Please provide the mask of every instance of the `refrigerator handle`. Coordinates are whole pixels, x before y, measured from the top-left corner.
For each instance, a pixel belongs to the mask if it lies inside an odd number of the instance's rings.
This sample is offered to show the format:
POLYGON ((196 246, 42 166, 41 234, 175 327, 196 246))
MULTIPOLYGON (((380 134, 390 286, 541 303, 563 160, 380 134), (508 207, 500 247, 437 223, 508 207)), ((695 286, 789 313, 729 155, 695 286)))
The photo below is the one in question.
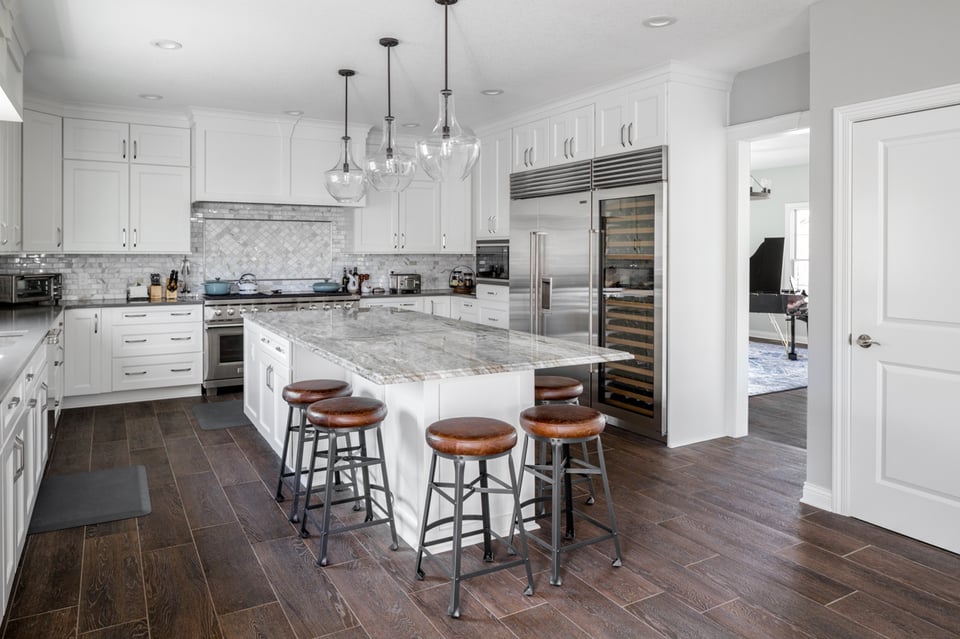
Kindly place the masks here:
MULTIPOLYGON (((595 340, 595 317, 598 313, 599 309, 595 312, 594 308, 596 273, 597 272, 595 243, 599 234, 598 230, 592 228, 588 230, 588 325, 588 343, 595 346, 599 340, 595 340)), ((592 371, 595 365, 591 365, 592 371)))
POLYGON ((538 287, 539 283, 539 235, 537 231, 530 232, 530 262, 529 299, 529 329, 531 334, 538 335, 539 323, 539 311, 538 307, 539 295, 538 287))

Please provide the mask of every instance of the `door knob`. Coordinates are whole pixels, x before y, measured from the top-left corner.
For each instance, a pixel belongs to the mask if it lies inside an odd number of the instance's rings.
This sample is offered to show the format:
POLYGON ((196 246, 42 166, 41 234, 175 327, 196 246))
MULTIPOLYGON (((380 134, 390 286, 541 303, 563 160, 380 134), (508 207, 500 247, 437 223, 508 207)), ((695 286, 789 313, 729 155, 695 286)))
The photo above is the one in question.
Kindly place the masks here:
POLYGON ((860 347, 864 348, 868 348, 874 345, 880 345, 880 343, 873 340, 868 334, 862 334, 857 337, 856 342, 860 347))

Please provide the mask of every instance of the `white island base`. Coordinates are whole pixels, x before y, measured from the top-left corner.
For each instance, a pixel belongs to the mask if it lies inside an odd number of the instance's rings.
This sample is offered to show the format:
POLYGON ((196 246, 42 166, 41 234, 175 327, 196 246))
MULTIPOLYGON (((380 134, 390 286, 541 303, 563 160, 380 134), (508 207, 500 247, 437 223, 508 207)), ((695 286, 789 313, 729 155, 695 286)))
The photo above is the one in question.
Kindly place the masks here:
MULTIPOLYGON (((502 420, 517 427, 520 412, 534 404, 534 370, 529 370, 380 385, 347 370, 302 347, 293 344, 292 363, 293 379, 333 378, 351 382, 355 395, 375 398, 387 404, 388 415, 381 427, 390 486, 394 496, 395 521, 399 537, 416 550, 418 546, 431 452, 425 441, 425 431, 430 424, 440 419, 470 416, 480 416, 502 420)), ((513 506, 511 497, 504 495, 490 495, 491 527, 501 535, 509 534, 513 506)), ((435 497, 431 506, 431 521, 439 517, 452 515, 452 504, 435 497)), ((489 472, 506 481, 510 480, 506 457, 489 462, 489 472)), ((437 462, 440 481, 453 481, 453 463, 442 459, 437 462)), ((513 452, 515 468, 518 475, 524 434, 518 427, 518 442, 513 452)), ((466 514, 479 513, 479 498, 467 501, 466 514)), ((523 488, 522 500, 533 495, 533 481, 527 481, 523 488)), ((440 527, 430 534, 438 536, 450 536, 452 527, 440 527)), ((466 481, 476 476, 477 464, 467 464, 466 481)), ((464 531, 479 528, 479 522, 464 522, 464 531)), ((369 442, 375 446, 375 439, 370 436, 369 442)), ((434 552, 445 550, 441 545, 434 552)))

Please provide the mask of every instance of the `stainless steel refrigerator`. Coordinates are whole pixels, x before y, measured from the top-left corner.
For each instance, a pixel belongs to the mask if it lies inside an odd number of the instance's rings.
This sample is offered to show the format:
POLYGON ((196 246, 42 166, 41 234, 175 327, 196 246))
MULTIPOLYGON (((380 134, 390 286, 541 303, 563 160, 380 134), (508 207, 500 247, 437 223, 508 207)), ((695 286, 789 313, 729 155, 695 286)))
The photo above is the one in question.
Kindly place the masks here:
POLYGON ((606 413, 612 425, 660 439, 666 438, 666 421, 663 409, 664 387, 664 257, 666 231, 661 183, 510 201, 510 329, 624 350, 635 355, 632 360, 601 365, 554 369, 540 373, 566 375, 582 380, 586 392, 580 401, 606 413))

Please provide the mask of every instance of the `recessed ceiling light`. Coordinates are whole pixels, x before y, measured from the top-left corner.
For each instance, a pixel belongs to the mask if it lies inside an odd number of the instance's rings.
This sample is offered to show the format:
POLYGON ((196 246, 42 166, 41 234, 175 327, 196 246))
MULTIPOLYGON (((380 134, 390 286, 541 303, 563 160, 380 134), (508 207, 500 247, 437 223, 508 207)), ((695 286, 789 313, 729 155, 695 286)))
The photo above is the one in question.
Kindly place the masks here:
POLYGON ((504 91, 500 89, 487 89, 480 92, 484 95, 493 96, 500 95, 504 93, 504 91))
POLYGON ((173 40, 165 39, 161 39, 152 41, 151 44, 156 47, 167 50, 174 50, 182 48, 183 45, 179 42, 173 40))
POLYGON ((660 16, 653 16, 648 18, 643 21, 643 25, 650 28, 660 28, 669 26, 677 22, 677 17, 662 15, 660 16))
POLYGON ((155 101, 164 99, 162 95, 154 94, 139 94, 139 97, 145 100, 155 101))
POLYGON ((300 110, 287 110, 283 112, 288 115, 296 117, 296 116, 300 116, 304 114, 304 112, 300 110))
POLYGON ((410 122, 406 123, 403 123, 401 126, 405 128, 416 128, 420 126, 420 124, 415 122, 410 122))

